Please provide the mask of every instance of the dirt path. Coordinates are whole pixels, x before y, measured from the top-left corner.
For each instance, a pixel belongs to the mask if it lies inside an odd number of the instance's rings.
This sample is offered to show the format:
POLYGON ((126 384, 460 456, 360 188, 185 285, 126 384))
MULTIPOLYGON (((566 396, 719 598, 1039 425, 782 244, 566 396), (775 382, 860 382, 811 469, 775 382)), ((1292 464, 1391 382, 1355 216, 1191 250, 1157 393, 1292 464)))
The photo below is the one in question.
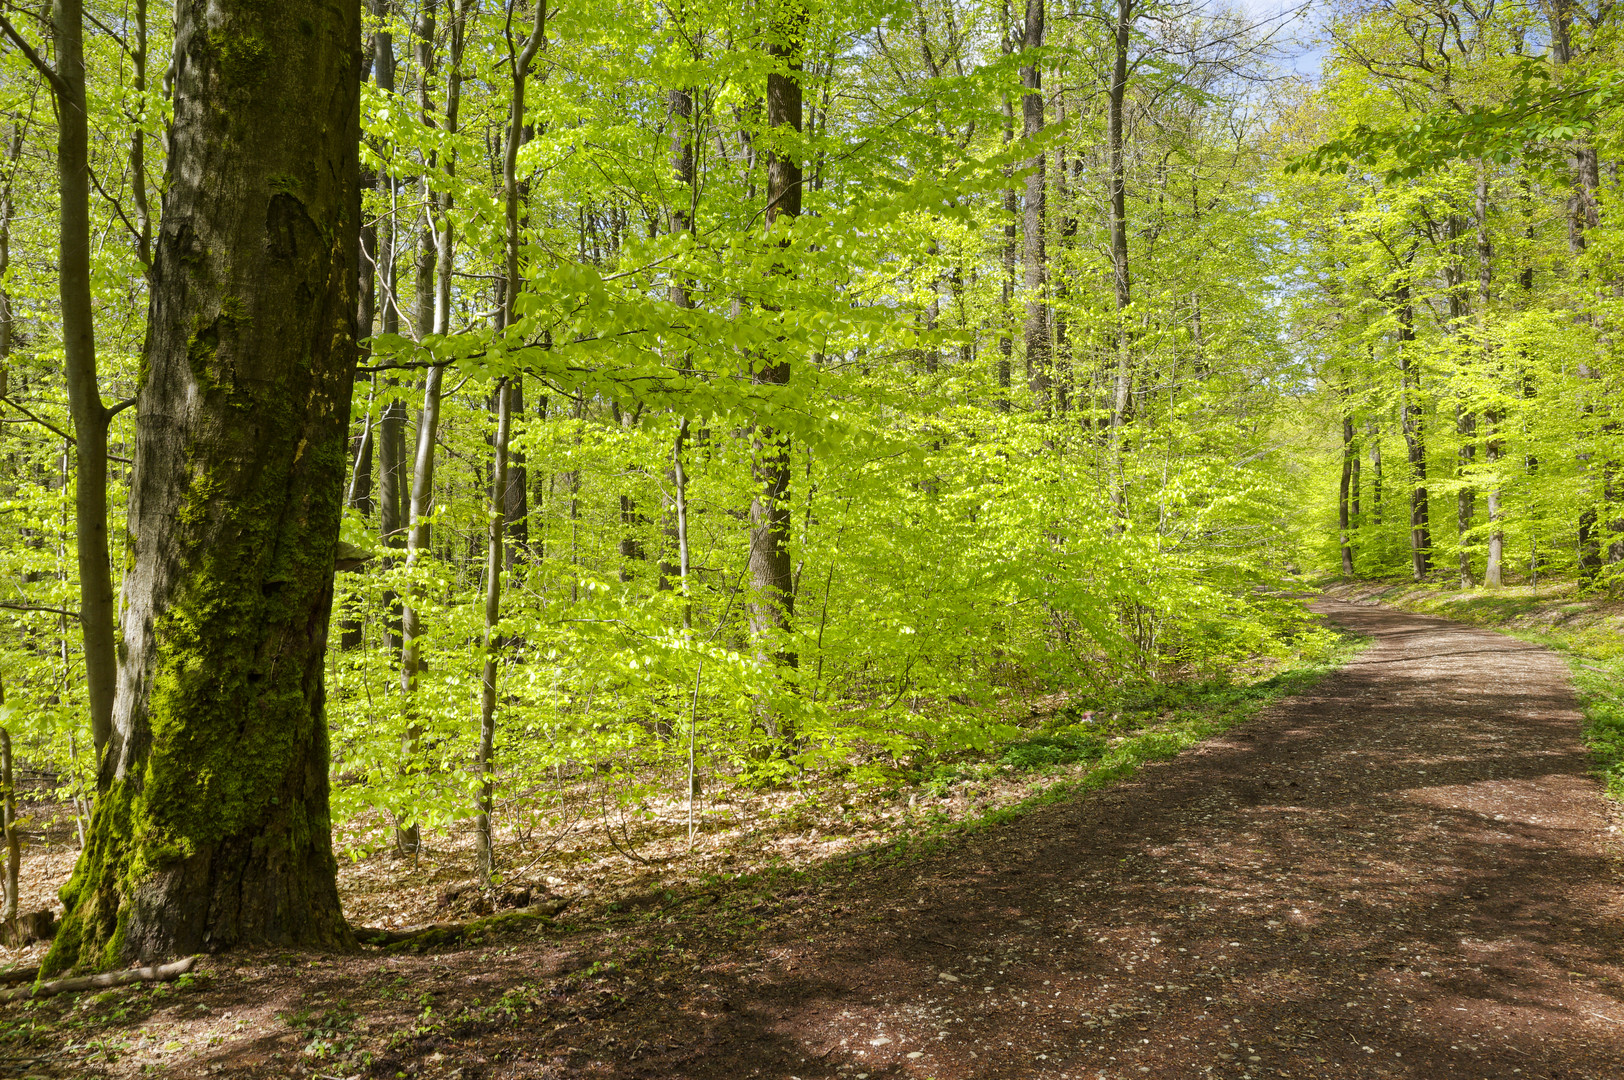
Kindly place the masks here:
POLYGON ((1624 944, 1619 841, 1576 735, 1579 720, 1560 658, 1502 636, 1401 612, 1330 603, 1320 606, 1332 619, 1376 640, 1355 663, 1272 715, 1094 800, 1050 809, 981 836, 954 854, 916 864, 917 876, 854 882, 834 921, 806 913, 778 926, 754 962, 706 973, 710 996, 686 1008, 677 994, 660 1013, 637 1007, 618 1017, 613 1046, 580 1029, 558 1075, 738 1077, 1407 1077, 1624 1079, 1624 944))
POLYGON ((1558 657, 1495 634, 1385 609, 1325 603, 1321 610, 1375 643, 1349 667, 1268 715, 1096 797, 1050 807, 977 835, 948 852, 828 880, 744 912, 679 910, 549 943, 504 943, 436 956, 318 960, 249 956, 120 1033, 123 1057, 105 1070, 72 1053, 0 1075, 339 1076, 312 1046, 372 1054, 363 1075, 497 1080, 583 1078, 1061 1078, 1516 1078, 1520 1080, 1624 1079, 1624 889, 1619 838, 1577 738, 1579 719, 1558 657))

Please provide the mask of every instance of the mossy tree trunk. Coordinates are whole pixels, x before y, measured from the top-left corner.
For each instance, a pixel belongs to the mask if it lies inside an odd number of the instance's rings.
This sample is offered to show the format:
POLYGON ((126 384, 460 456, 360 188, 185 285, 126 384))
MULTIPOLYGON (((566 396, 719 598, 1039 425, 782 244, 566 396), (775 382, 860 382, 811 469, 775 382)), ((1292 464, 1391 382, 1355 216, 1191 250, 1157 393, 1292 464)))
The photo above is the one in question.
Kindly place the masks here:
POLYGON ((175 112, 139 399, 136 458, 129 513, 132 560, 123 595, 123 661, 91 837, 64 895, 68 916, 43 969, 87 968, 255 943, 345 948, 353 941, 339 907, 330 832, 323 674, 355 357, 358 242, 359 0, 184 0, 176 6, 175 112))

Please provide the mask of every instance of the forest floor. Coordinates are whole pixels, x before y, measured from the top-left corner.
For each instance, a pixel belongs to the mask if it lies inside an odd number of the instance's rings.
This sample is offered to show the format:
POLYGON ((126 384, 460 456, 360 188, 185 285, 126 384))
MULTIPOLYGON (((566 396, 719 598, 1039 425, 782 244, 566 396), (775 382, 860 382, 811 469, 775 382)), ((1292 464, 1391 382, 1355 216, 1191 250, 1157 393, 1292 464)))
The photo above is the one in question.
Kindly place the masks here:
POLYGON ((1501 635, 1392 609, 1327 601, 1316 608, 1374 643, 1343 669, 1247 723, 1101 791, 1044 806, 946 844, 759 885, 754 893, 687 891, 569 934, 523 933, 432 953, 327 957, 267 953, 206 959, 183 983, 54 998, 4 1008, 0 1075, 54 1077, 441 1077, 474 1080, 553 1077, 874 1078, 1449 1077, 1590 1080, 1624 1077, 1624 857, 1618 806, 1604 798, 1579 736, 1581 717, 1559 656, 1501 635))

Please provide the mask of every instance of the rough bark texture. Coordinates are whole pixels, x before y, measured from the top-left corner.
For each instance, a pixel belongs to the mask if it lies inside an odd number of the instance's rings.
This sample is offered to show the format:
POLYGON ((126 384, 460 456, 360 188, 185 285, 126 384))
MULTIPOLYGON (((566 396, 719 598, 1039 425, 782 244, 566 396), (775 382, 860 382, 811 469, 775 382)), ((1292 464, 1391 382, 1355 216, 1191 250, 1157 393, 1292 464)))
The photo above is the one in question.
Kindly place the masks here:
POLYGON ((90 841, 63 895, 68 915, 42 970, 94 967, 253 943, 345 947, 353 941, 339 907, 330 834, 323 671, 354 367, 359 208, 357 196, 359 1, 184 0, 176 9, 175 113, 140 392, 136 458, 129 510, 132 562, 125 584, 122 669, 90 841))

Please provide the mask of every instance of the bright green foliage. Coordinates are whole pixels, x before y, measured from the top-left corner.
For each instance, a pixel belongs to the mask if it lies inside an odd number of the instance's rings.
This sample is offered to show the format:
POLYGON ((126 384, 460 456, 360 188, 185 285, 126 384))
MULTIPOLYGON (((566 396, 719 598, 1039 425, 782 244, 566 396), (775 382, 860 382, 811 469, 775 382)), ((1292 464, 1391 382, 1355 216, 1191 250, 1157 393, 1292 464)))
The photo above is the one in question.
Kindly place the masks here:
MULTIPOLYGON (((418 414, 425 366, 447 364, 427 548, 408 568, 381 532, 377 452, 343 521, 343 539, 376 557, 338 581, 328 675, 337 830, 356 854, 391 843, 395 824, 441 831, 470 816, 482 778, 476 771, 493 383, 505 377, 524 389, 510 444, 526 501, 500 609, 496 766, 499 821, 529 825, 583 789, 635 816, 653 793, 684 791, 690 743, 699 787, 928 775, 979 755, 1025 770, 1111 758, 1105 741, 1171 709, 1156 688, 1171 682, 1219 687, 1236 666, 1316 645, 1300 603, 1279 596, 1292 568, 1323 553, 1321 396, 1329 366, 1309 341, 1331 306, 1302 282, 1338 260, 1314 245, 1339 243, 1376 275, 1376 250, 1420 211, 1338 177, 1276 175, 1271 126, 1317 117, 1317 107, 1227 74, 1261 70, 1239 15, 1181 13, 1138 28, 1125 166, 1134 300, 1118 311, 1106 238, 1103 86, 1113 45, 1095 20, 1056 12, 1042 57, 1056 115, 1039 142, 1003 141, 1003 98, 1019 103, 1021 56, 1004 56, 998 4, 841 0, 813 11, 803 61, 804 131, 764 127, 768 11, 702 2, 671 7, 622 2, 553 10, 526 95, 519 264, 511 324, 494 319, 505 260, 501 165, 515 47, 534 9, 470 3, 458 131, 443 124, 449 6, 442 3, 428 71, 413 53, 414 5, 398 4, 368 29, 393 34, 397 89, 364 93, 365 166, 387 180, 363 192, 364 213, 397 258, 377 303, 399 305, 398 333, 376 318, 352 430, 374 438, 391 403, 418 414), (787 640, 761 640, 749 626, 749 504, 761 492, 751 434, 766 426, 788 436, 794 609, 787 640), (1050 154, 1047 231, 1054 393, 1029 386, 1020 328, 1027 301, 1018 264, 1005 297, 1006 199, 1035 151, 1050 154), (414 309, 434 272, 414 248, 427 218, 453 226, 448 333, 418 336, 414 309), (1016 703, 1056 689, 1120 706, 1117 727, 1021 731, 1016 703), (804 215, 763 230, 768 154, 802 162, 804 215), (403 595, 418 613, 421 668, 406 691, 391 624, 403 595), (690 574, 678 581, 672 446, 683 423, 690 574), (1352 220, 1336 236, 1281 231, 1285 205, 1352 220), (680 131, 694 147, 695 185, 682 185, 670 157, 680 131), (794 741, 768 739, 764 715, 793 718, 794 741), (1126 408, 1112 425, 1118 370, 1132 378, 1126 408), (787 386, 750 377, 787 359, 787 386)), ((72 606, 72 566, 61 558, 63 493, 44 428, 8 425, 3 583, 30 603, 72 606)), ((68 770, 80 716, 71 673, 76 642, 47 614, 0 613, 22 631, 0 639, 26 756, 68 770)), ((12 388, 60 426, 46 267, 20 263, 7 277, 27 331, 12 360, 12 388)), ((105 371, 125 397, 145 293, 128 245, 110 242, 102 256, 105 371)), ((112 42, 98 40, 99 177, 119 177, 130 124, 161 132, 162 105, 126 102, 112 42)), ((1390 330, 1391 314, 1362 301, 1337 325, 1338 361, 1390 330)), ((215 770, 178 785, 227 815, 235 805, 215 770)), ((42 227, 44 175, 31 177, 18 229, 42 227)), ((1384 527, 1361 535, 1363 566, 1387 565, 1384 527)), ((164 677, 196 697, 209 672, 176 669, 164 677)), ((1501 330, 1504 356, 1539 332, 1532 322, 1501 330)), ((6 91, 20 101, 33 76, 7 60, 6 91)), ((198 637, 204 624, 178 609, 165 632, 198 637)), ((197 373, 216 380, 200 327, 197 373)), ((1391 388, 1370 388, 1369 409, 1391 408, 1391 388)), ((98 207, 119 239, 119 204, 98 207)))

